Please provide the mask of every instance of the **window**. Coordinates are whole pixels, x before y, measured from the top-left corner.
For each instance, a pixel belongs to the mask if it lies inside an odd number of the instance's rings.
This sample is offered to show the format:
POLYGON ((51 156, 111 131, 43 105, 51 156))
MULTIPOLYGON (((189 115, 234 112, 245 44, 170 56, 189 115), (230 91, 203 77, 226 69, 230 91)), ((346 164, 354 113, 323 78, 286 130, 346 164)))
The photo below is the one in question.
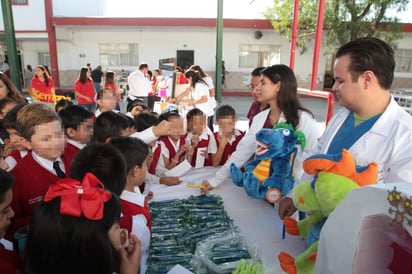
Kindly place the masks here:
POLYGON ((22 4, 28 4, 28 0, 13 0, 11 1, 12 5, 17 4, 21 5, 22 4))
POLYGON ((99 48, 100 64, 107 67, 120 66, 138 66, 138 44, 109 43, 100 43, 99 48))
POLYGON ((410 49, 397 49, 399 50, 395 50, 395 62, 396 60, 395 72, 412 72, 412 50, 410 49))
POLYGON ((37 54, 38 62, 37 64, 50 67, 50 56, 49 52, 43 51, 45 52, 38 52, 37 54))
POLYGON ((281 47, 273 45, 240 45, 239 60, 239 68, 253 68, 263 66, 267 66, 280 63, 280 57, 281 47))

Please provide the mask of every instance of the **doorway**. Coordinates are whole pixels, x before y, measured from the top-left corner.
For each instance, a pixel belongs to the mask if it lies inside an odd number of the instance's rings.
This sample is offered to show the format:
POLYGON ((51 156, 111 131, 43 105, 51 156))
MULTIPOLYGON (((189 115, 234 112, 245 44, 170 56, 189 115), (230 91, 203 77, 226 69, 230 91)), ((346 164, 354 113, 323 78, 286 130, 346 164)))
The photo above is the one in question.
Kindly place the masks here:
POLYGON ((184 70, 188 69, 190 66, 194 64, 194 50, 177 50, 176 55, 176 60, 177 58, 176 64, 184 70))

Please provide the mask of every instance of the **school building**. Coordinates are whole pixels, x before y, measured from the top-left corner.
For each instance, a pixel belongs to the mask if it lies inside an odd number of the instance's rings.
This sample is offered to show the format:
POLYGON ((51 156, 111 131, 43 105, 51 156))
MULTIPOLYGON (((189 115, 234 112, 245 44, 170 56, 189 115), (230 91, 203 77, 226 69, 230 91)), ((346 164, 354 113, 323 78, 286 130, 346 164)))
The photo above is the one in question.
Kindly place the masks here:
MULTIPOLYGON (((38 64, 52 66, 52 76, 60 88, 69 88, 73 86, 81 67, 89 63, 93 68, 100 64, 104 70, 110 69, 118 72, 135 70, 139 63, 147 62, 151 70, 159 67, 159 59, 176 58, 176 63, 183 67, 193 64, 198 64, 214 78, 216 47, 216 18, 129 17, 115 16, 108 17, 105 7, 109 1, 91 0, 11 0, 18 54, 22 72, 27 63, 33 66, 38 64), (53 67, 53 59, 58 67, 53 67)), ((225 91, 246 91, 249 80, 249 74, 256 66, 265 66, 278 63, 289 64, 290 52, 290 43, 285 36, 275 33, 269 21, 264 19, 232 19, 224 19, 222 58, 229 73, 226 74, 225 91)), ((412 88, 412 24, 404 24, 404 37, 398 44, 396 51, 397 66, 393 88, 412 88)), ((310 83, 313 59, 314 40, 305 53, 301 54, 297 50, 294 70, 298 78, 300 87, 308 88, 310 83)), ((333 74, 333 49, 326 47, 323 43, 319 62, 317 90, 329 85, 333 74)), ((0 59, 4 60, 8 51, 4 40, 0 40, 0 59)), ((124 10, 128 9, 127 0, 116 1, 124 10)), ((209 5, 216 6, 216 1, 191 1, 209 5)), ((0 13, 0 34, 4 32, 3 15, 0 13)), ((190 9, 202 9, 195 4, 191 7, 180 7, 190 9)), ((150 2, 136 1, 144 5, 150 5, 150 2)))

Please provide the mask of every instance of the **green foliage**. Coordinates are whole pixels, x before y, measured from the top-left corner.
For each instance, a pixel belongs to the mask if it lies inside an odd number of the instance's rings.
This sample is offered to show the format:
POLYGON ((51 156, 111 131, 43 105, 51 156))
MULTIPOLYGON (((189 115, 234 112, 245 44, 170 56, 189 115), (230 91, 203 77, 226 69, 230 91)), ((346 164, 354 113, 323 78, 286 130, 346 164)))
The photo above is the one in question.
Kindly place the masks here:
POLYGON ((232 273, 233 274, 264 274, 264 267, 262 267, 260 263, 251 261, 247 262, 243 259, 239 262, 239 263, 236 268, 232 273))
MULTIPOLYGON (((396 47, 395 41, 402 38, 402 27, 396 15, 391 16, 387 13, 389 9, 400 12, 405 10, 409 0, 326 0, 325 6, 323 26, 327 33, 327 37, 326 44, 335 47, 360 37, 380 37, 396 47)), ((313 39, 316 28, 318 12, 318 0, 300 0, 297 46, 303 54, 306 50, 306 44, 313 39)), ((291 40, 294 1, 290 0, 273 0, 274 6, 266 10, 265 17, 270 20, 275 31, 291 40)))

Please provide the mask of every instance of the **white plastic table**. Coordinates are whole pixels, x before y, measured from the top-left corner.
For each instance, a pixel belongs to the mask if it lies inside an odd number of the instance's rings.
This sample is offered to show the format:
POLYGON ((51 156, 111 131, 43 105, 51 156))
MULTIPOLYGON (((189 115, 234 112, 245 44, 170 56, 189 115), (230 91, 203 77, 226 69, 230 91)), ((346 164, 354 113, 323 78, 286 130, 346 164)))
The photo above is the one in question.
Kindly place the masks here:
MULTIPOLYGON (((280 251, 284 251, 294 256, 300 254, 305 248, 305 244, 303 240, 298 237, 294 237, 286 235, 286 239, 282 239, 282 223, 277 214, 277 210, 273 206, 262 200, 251 199, 245 192, 243 188, 238 187, 232 183, 231 178, 220 184, 221 189, 212 191, 211 194, 220 195, 223 199, 225 209, 233 220, 235 225, 239 227, 242 233, 253 238, 260 249, 262 261, 267 274, 283 273, 280 267, 277 256, 280 251)), ((192 195, 200 195, 199 189, 187 188, 185 184, 189 183, 201 184, 202 181, 213 176, 217 169, 213 167, 206 167, 199 169, 193 169, 181 177, 182 183, 176 186, 152 185, 146 187, 154 193, 153 201, 160 201, 174 199, 186 198, 192 195)))

